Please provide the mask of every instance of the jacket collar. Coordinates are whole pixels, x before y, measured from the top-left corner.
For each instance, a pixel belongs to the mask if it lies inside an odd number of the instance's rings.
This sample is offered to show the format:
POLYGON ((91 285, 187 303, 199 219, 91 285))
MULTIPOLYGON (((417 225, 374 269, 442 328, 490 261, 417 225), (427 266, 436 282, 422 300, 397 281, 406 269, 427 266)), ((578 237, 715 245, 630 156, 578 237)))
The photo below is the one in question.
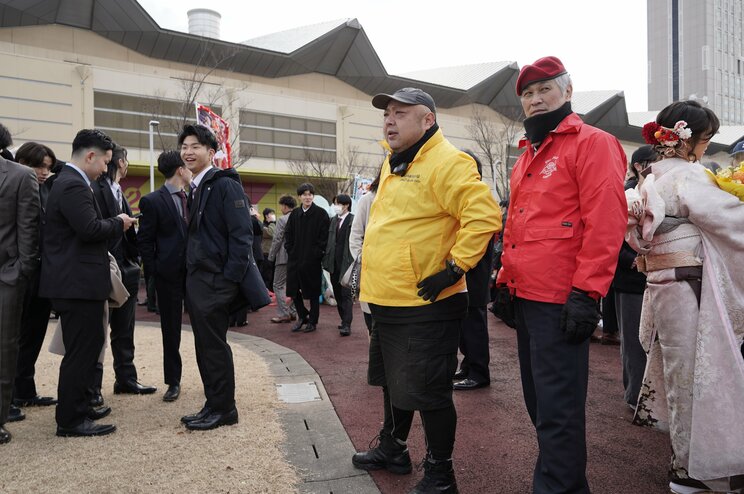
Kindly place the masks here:
MULTIPOLYGON (((580 128, 584 123, 578 115, 574 112, 573 112, 563 119, 555 129, 551 131, 546 140, 550 139, 550 134, 565 134, 578 133, 580 128)), ((519 142, 518 148, 522 149, 530 145, 529 141, 526 137, 522 137, 519 142)))

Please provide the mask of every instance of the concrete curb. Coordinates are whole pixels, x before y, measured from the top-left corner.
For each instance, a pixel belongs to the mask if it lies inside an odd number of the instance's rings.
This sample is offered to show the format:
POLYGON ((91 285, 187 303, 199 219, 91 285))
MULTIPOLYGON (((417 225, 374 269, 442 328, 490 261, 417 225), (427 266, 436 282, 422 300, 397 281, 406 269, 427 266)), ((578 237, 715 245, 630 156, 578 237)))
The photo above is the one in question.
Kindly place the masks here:
POLYGON ((297 470, 303 481, 298 487, 299 493, 314 494, 335 494, 344 493, 367 494, 380 494, 379 490, 368 473, 354 468, 351 463, 351 457, 356 451, 349 437, 339 419, 320 378, 313 368, 297 352, 260 337, 228 331, 229 343, 238 344, 251 350, 262 358, 269 366, 269 373, 276 385, 289 384, 309 384, 317 388, 319 399, 300 403, 286 403, 279 411, 279 416, 287 436, 286 443, 281 446, 287 459, 297 470))

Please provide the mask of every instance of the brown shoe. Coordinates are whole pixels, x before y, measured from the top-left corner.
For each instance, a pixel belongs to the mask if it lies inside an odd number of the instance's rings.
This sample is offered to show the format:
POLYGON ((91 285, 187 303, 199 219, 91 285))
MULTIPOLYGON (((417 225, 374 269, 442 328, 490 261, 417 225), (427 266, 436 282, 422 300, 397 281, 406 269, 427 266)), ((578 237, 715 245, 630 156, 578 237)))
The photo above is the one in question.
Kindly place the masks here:
POLYGON ((286 316, 284 317, 272 317, 271 320, 272 323, 286 323, 290 322, 294 320, 294 318, 290 316, 286 316))

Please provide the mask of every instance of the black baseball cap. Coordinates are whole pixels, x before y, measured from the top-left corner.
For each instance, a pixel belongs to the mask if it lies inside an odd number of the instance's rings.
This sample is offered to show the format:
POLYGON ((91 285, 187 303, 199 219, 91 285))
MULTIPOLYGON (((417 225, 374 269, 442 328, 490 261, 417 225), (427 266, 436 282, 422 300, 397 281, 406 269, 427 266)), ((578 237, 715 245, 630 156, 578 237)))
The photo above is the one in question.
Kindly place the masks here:
POLYGON ((436 113, 436 108, 433 98, 427 93, 420 89, 407 87, 398 90, 391 95, 382 93, 375 95, 372 100, 373 106, 379 109, 386 109, 390 101, 393 100, 406 104, 413 105, 425 105, 431 112, 436 113))

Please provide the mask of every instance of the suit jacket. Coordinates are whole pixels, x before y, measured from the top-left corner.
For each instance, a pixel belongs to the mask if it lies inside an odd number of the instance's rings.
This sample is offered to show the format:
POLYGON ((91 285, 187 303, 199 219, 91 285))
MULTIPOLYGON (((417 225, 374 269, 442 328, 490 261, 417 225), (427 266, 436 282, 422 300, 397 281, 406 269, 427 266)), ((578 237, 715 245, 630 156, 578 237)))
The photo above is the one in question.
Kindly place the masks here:
POLYGON ((185 274, 187 225, 179 213, 167 188, 163 187, 141 198, 139 205, 142 216, 139 222, 140 227, 137 236, 138 247, 143 263, 146 277, 155 275, 170 281, 182 280, 185 274))
MULTIPOLYGON (((122 204, 117 208, 116 199, 106 179, 102 178, 91 184, 97 204, 100 209, 103 218, 111 218, 116 216, 121 213, 125 213, 132 217, 131 208, 123 196, 123 189, 122 192, 122 204)), ((130 228, 120 236, 109 241, 108 248, 117 261, 120 268, 128 261, 132 264, 139 264, 136 232, 134 228, 130 228)))
POLYGON ((108 253, 108 241, 122 236, 123 222, 118 218, 103 219, 91 189, 81 175, 73 168, 65 165, 58 175, 50 192, 42 228, 42 265, 39 296, 50 298, 94 300, 107 300, 111 291, 111 278, 108 253))
POLYGON ((14 287, 22 276, 27 279, 31 278, 38 266, 39 258, 39 227, 40 205, 38 181, 33 171, 27 167, 0 157, 0 281, 14 287))
POLYGON ((340 229, 338 228, 339 216, 334 216, 330 221, 326 251, 323 261, 323 268, 331 274, 335 273, 336 266, 339 265, 339 272, 337 274, 341 278, 351 264, 353 260, 349 246, 349 239, 351 231, 351 226, 354 219, 354 215, 349 213, 341 225, 340 229))
POLYGON ((287 264, 287 259, 288 257, 284 242, 285 231, 290 212, 281 216, 277 221, 268 256, 269 261, 275 262, 275 265, 283 265, 287 264))

